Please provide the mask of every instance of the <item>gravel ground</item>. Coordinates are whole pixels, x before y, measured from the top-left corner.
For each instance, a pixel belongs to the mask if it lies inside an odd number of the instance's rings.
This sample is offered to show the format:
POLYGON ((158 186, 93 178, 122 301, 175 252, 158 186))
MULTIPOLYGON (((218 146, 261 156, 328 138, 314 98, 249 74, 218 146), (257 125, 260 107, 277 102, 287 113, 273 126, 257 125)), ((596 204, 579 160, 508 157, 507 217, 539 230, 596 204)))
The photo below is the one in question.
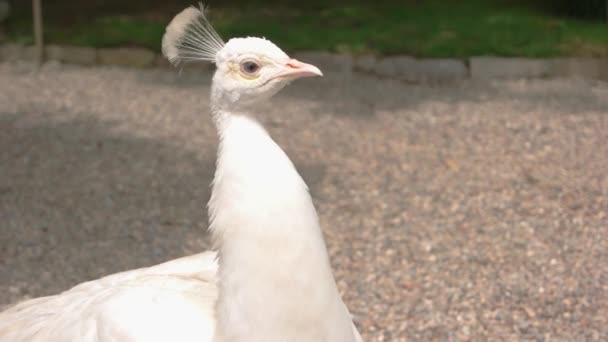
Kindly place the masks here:
MULTIPOLYGON (((608 84, 577 80, 543 80, 415 86, 364 75, 329 74, 326 78, 298 81, 262 108, 260 119, 298 167, 311 188, 328 242, 336 276, 347 303, 367 341, 496 340, 569 341, 608 340, 608 84)), ((0 306, 29 297, 55 293, 88 279, 201 251, 207 248, 205 204, 214 167, 216 136, 207 113, 209 74, 201 71, 131 70, 112 68, 80 68, 49 64, 38 73, 28 64, 0 64, 0 306)))

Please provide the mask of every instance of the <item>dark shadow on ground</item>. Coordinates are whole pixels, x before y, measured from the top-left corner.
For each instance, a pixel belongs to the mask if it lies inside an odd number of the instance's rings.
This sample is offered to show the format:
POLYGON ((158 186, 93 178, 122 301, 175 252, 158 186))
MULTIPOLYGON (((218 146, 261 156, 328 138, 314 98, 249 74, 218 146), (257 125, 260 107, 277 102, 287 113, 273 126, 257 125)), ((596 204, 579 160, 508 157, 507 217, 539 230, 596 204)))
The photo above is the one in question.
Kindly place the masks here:
POLYGON ((44 114, 20 114, 1 114, 0 123, 4 134, 0 134, 0 210, 2 226, 0 233, 0 287, 7 288, 9 284, 19 293, 19 284, 31 283, 31 279, 44 278, 44 283, 53 287, 37 288, 30 295, 42 295, 64 290, 78 282, 119 271, 152 264, 195 252, 205 247, 207 222, 205 205, 209 197, 209 186, 214 170, 214 156, 196 156, 159 142, 113 133, 110 125, 87 115, 78 120, 63 122, 54 122, 44 118, 44 114), (19 124, 27 120, 33 121, 32 125, 19 124))

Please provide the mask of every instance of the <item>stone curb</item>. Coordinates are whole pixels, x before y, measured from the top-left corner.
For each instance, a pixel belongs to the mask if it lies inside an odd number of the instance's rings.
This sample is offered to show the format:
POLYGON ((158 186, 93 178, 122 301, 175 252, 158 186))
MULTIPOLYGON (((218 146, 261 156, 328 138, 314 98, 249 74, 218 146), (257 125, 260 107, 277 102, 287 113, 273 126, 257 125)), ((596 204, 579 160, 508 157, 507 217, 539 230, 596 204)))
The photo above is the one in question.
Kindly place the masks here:
MULTIPOLYGON (((348 74, 359 72, 371 74, 381 77, 416 83, 440 83, 471 79, 476 80, 567 77, 591 79, 608 80, 608 58, 558 58, 542 59, 487 57, 472 57, 464 59, 418 59, 408 56, 379 57, 371 55, 356 56, 315 51, 303 51, 292 54, 296 58, 316 65, 325 72, 348 74)), ((156 67, 169 68, 170 64, 159 54, 150 50, 139 48, 96 48, 53 45, 48 45, 45 49, 46 60, 52 60, 70 64, 89 65, 113 65, 129 67, 156 67)), ((0 61, 15 61, 19 60, 34 61, 36 54, 33 47, 9 43, 0 46, 0 61)), ((207 63, 197 66, 193 64, 187 68, 210 69, 207 63)))
POLYGON ((48 45, 45 49, 45 55, 47 60, 52 60, 70 64, 93 65, 97 63, 97 51, 93 48, 68 46, 48 45))
POLYGON ((103 65, 114 65, 130 67, 149 67, 153 65, 156 59, 156 54, 150 50, 139 48, 102 48, 97 50, 97 63, 103 65))
POLYGON ((431 83, 457 81, 467 79, 469 74, 465 61, 457 59, 418 59, 407 56, 398 56, 381 58, 377 58, 373 56, 361 56, 355 60, 355 71, 370 73, 383 77, 396 79, 408 82, 417 83, 431 83))

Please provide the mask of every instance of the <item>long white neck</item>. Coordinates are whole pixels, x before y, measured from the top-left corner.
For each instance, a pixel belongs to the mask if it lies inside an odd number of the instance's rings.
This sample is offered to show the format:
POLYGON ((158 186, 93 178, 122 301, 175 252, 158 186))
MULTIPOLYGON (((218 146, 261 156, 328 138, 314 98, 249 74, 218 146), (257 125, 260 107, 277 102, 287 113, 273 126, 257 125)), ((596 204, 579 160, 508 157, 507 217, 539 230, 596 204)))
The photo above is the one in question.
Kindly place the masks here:
POLYGON ((217 166, 209 208, 211 221, 210 230, 219 252, 219 298, 216 306, 217 318, 217 331, 215 341, 354 341, 351 319, 340 297, 332 274, 326 249, 314 207, 306 186, 287 156, 260 125, 244 113, 230 113, 218 106, 213 106, 214 115, 220 138, 217 166))

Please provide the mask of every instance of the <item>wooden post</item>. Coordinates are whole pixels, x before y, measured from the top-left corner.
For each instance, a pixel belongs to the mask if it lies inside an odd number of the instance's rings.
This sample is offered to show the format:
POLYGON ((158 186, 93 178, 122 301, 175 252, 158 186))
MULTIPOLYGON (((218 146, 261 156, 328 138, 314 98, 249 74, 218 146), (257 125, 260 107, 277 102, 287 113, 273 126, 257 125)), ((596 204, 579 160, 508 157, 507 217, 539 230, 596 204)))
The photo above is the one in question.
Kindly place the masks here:
POLYGON ((36 46, 37 58, 38 65, 41 65, 43 61, 44 55, 43 29, 41 0, 33 0, 33 10, 34 30, 35 42, 36 46))

